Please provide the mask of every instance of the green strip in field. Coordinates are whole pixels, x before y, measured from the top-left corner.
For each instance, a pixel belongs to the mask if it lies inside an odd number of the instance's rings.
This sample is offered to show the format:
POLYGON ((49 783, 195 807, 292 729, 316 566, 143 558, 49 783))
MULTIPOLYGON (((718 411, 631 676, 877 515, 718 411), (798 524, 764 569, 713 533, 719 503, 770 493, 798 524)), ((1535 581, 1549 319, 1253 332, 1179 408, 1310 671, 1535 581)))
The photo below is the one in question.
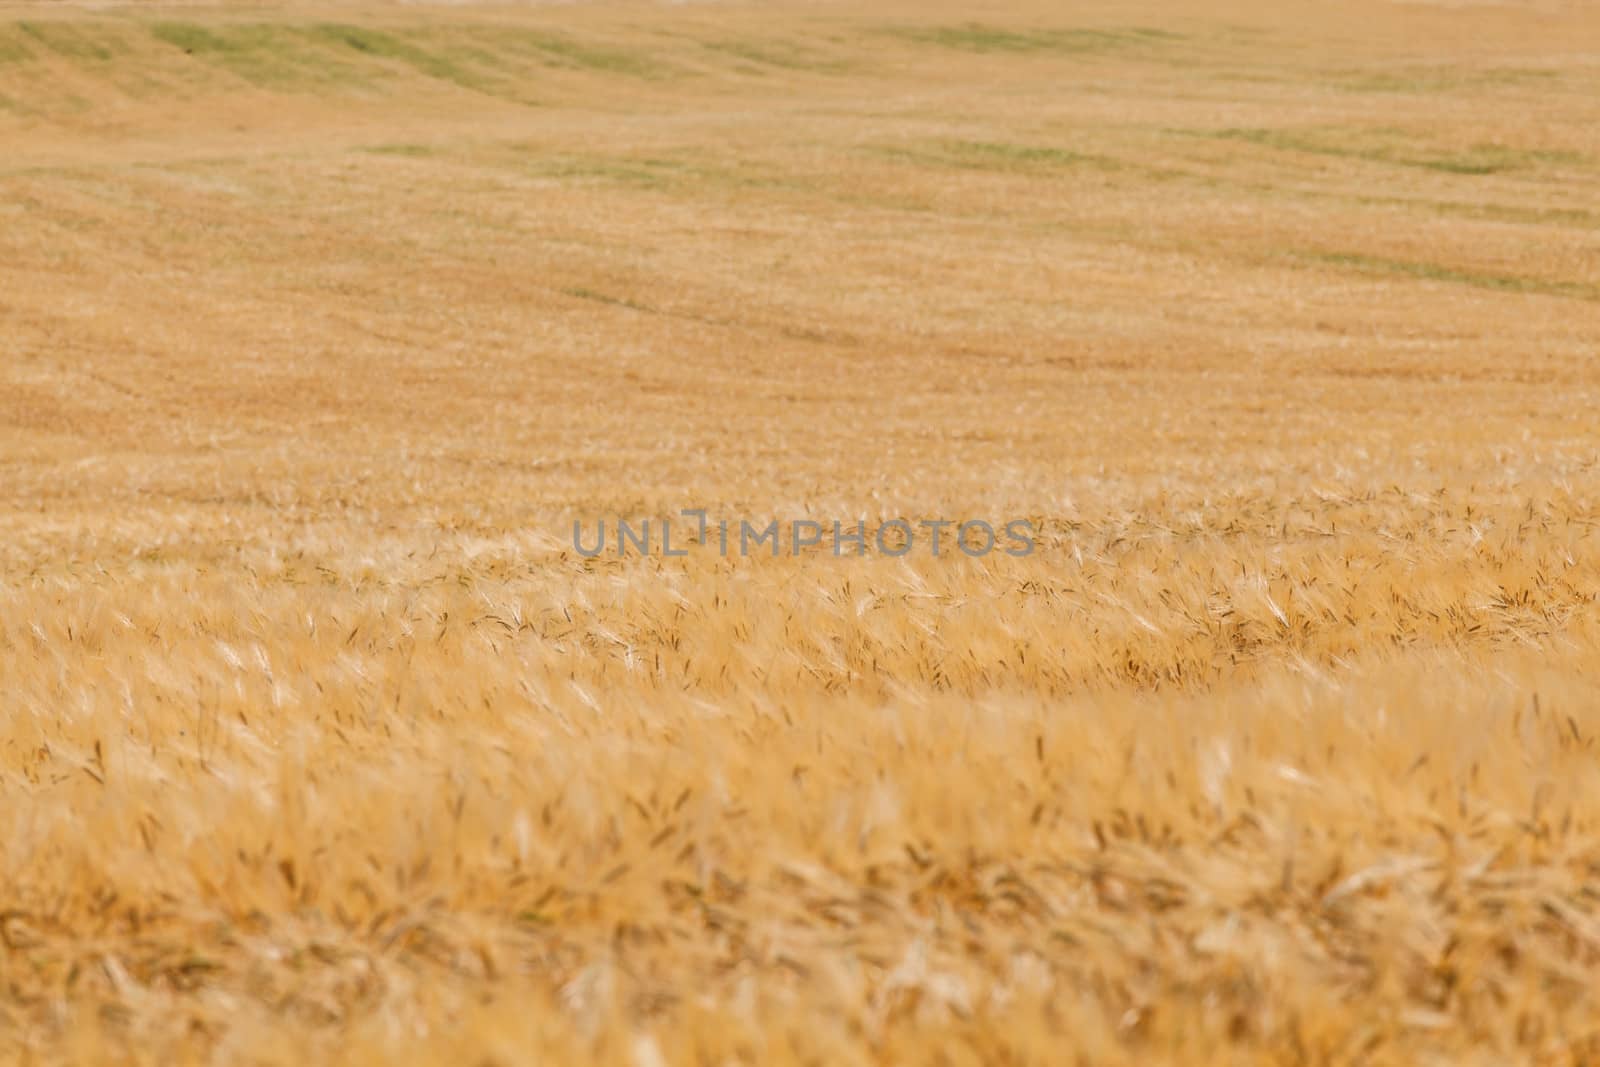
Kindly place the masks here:
POLYGON ((259 87, 279 89, 314 88, 339 84, 369 84, 403 70, 471 91, 524 102, 529 76, 543 70, 572 70, 645 78, 664 76, 670 69, 652 58, 604 44, 587 43, 561 34, 517 28, 475 25, 443 28, 403 27, 378 28, 347 23, 200 23, 166 20, 149 23, 148 32, 159 41, 259 87))
POLYGON ((651 314, 659 314, 657 309, 637 303, 628 299, 613 296, 583 287, 571 287, 559 289, 562 294, 579 299, 651 314))
POLYGON ((28 46, 28 39, 30 35, 26 34, 20 26, 0 26, 0 66, 23 62, 33 58, 35 54, 34 49, 28 46))
POLYGON ((610 46, 584 42, 553 33, 522 30, 495 31, 494 38, 523 53, 539 57, 545 62, 570 68, 649 79, 664 77, 673 73, 673 69, 654 57, 610 46))
POLYGON ((1555 296, 1600 303, 1600 285, 1575 281, 1564 281, 1495 274, 1450 267, 1438 264, 1408 261, 1360 254, 1312 252, 1299 254, 1298 258, 1353 270, 1370 275, 1404 277, 1469 286, 1487 290, 1555 296))
POLYGON ((114 28, 91 23, 36 21, 16 23, 16 30, 46 51, 67 58, 77 60, 107 61, 129 51, 125 34, 114 28))
POLYGON ((921 164, 948 168, 1017 173, 1056 171, 1069 168, 1088 167, 1100 169, 1119 169, 1120 163, 1114 158, 1056 147, 991 141, 972 141, 955 139, 915 143, 872 146, 869 150, 878 155, 921 164))
POLYGON ((393 156, 409 158, 433 158, 442 154, 442 150, 434 146, 410 143, 391 143, 371 146, 362 149, 367 153, 377 155, 393 156))
POLYGON ((451 83, 470 90, 494 93, 491 85, 478 68, 481 64, 462 63, 450 50, 437 47, 426 49, 407 38, 391 33, 358 26, 337 24, 317 24, 304 30, 309 39, 351 51, 362 57, 397 61, 430 78, 451 83))
POLYGON ((1474 68, 1429 66, 1365 71, 1340 71, 1332 75, 1333 84, 1339 89, 1356 92, 1425 94, 1529 86, 1547 86, 1560 80, 1561 75, 1554 70, 1519 67, 1490 67, 1474 68))
POLYGON ((1122 50, 1133 46, 1166 43, 1182 39, 1181 35, 1166 30, 1138 27, 1113 28, 1033 29, 1010 28, 976 23, 935 26, 898 26, 885 29, 884 33, 911 42, 976 53, 1095 54, 1122 50))
POLYGON ((722 39, 697 40, 702 48, 714 54, 737 60, 756 73, 764 73, 763 68, 775 68, 782 71, 830 74, 844 74, 856 70, 859 65, 854 62, 801 47, 793 42, 781 40, 722 39))
POLYGON ((1441 216, 1507 222, 1516 224, 1573 227, 1600 230, 1600 212, 1580 208, 1523 206, 1499 203, 1480 203, 1453 201, 1433 201, 1388 197, 1348 197, 1349 201, 1366 205, 1425 209, 1441 216))
POLYGON ((311 88, 341 84, 358 84, 370 81, 372 71, 364 71, 359 64, 344 61, 324 49, 309 46, 303 34, 292 27, 273 24, 223 24, 204 26, 191 23, 163 21, 151 24, 148 31, 157 40, 260 88, 279 89, 311 88))
POLYGON ((1185 136, 1246 143, 1278 151, 1367 161, 1462 175, 1486 175, 1531 169, 1552 164, 1575 164, 1584 161, 1580 154, 1568 151, 1518 148, 1500 144, 1476 144, 1460 148, 1427 148, 1423 139, 1408 131, 1389 128, 1324 128, 1293 130, 1258 128, 1232 128, 1208 131, 1178 130, 1173 132, 1185 136))

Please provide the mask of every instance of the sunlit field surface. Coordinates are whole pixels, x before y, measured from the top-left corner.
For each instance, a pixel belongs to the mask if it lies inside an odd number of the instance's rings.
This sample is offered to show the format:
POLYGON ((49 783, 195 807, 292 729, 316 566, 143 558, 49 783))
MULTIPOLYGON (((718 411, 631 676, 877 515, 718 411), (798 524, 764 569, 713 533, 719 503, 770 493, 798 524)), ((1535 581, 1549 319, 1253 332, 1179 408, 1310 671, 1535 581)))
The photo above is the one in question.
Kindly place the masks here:
POLYGON ((410 1064, 1471 1064, 1596 1062, 1600 1047, 1600 10, 1591 5, 1165 3, 200 7, 0 6, 0 1059, 27 1063, 410 1064), (1029 520, 1038 532, 1032 556, 795 552, 579 555, 571 532, 687 509, 750 521, 1029 520))

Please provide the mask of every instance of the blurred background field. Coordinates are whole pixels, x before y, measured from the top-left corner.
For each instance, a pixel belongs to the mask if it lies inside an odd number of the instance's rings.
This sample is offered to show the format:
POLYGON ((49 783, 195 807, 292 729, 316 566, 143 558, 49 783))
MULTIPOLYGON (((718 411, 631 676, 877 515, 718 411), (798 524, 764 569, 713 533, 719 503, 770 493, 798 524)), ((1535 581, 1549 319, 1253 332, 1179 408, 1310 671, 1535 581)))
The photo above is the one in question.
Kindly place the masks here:
POLYGON ((1600 784, 1593 742, 1600 729, 1600 18, 1586 5, 1275 4, 356 6, 0 6, 0 1051, 17 1062, 848 1063, 1580 1063, 1600 1055, 1600 784), (579 558, 571 526, 690 508, 734 519, 1030 518, 1041 540, 1028 559, 651 556, 579 558))

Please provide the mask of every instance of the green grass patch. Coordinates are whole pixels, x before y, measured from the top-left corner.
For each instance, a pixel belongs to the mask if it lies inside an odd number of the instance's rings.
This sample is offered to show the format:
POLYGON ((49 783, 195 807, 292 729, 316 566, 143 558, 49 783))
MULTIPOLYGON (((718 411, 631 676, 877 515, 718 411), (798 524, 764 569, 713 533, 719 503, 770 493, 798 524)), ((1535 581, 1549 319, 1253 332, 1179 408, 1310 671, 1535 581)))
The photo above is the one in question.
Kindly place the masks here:
POLYGON ((1537 149, 1521 149, 1503 145, 1479 144, 1457 149, 1430 147, 1420 138, 1405 131, 1388 128, 1352 130, 1333 129, 1313 130, 1293 130, 1254 128, 1233 128, 1211 131, 1175 131, 1186 135, 1246 143, 1284 152, 1353 159, 1453 174, 1481 176, 1534 168, 1549 164, 1572 164, 1584 161, 1578 153, 1537 149))
POLYGON ((986 141, 943 140, 909 145, 883 145, 872 148, 875 153, 897 159, 938 167, 999 172, 1032 173, 1078 168, 1116 169, 1120 166, 1115 159, 1055 147, 986 141))
POLYGON ((48 51, 69 59, 80 60, 108 61, 128 51, 126 38, 120 33, 105 27, 73 22, 43 22, 29 21, 16 23, 16 27, 20 34, 48 51))
POLYGON ((262 87, 291 89, 372 83, 403 69, 475 92, 521 100, 518 75, 526 74, 532 64, 495 50, 500 36, 484 28, 426 31, 419 29, 381 29, 341 23, 200 25, 186 22, 163 21, 152 24, 149 31, 160 41, 262 87))
POLYGON ((1499 203, 1370 196, 1334 196, 1335 199, 1367 206, 1430 212, 1439 216, 1528 225, 1557 226, 1600 229, 1600 212, 1580 208, 1534 207, 1499 203))
POLYGON ((1365 274, 1412 278, 1467 286, 1494 291, 1558 296, 1589 301, 1600 301, 1600 286, 1579 282, 1559 281, 1488 273, 1444 266, 1439 264, 1407 261, 1359 254, 1319 253, 1301 253, 1299 258, 1352 270, 1365 274))
POLYGON ((15 26, 0 27, 0 66, 27 61, 34 57, 34 50, 28 46, 20 27, 15 26))
POLYGON ((532 170, 541 176, 567 180, 599 180, 642 189, 664 189, 677 186, 696 176, 697 168, 684 161, 660 158, 625 158, 539 155, 531 161, 532 170))
POLYGON ((547 32, 509 29, 493 32, 493 40, 505 47, 542 60, 546 64, 560 68, 589 71, 647 79, 661 78, 671 73, 671 69, 656 59, 633 52, 579 41, 566 36, 547 32))
POLYGON ((315 91, 345 85, 367 86, 411 73, 472 91, 527 103, 526 87, 544 71, 559 69, 648 78, 664 77, 671 69, 652 58, 602 42, 586 42, 559 33, 531 31, 519 27, 409 25, 377 27, 338 22, 205 21, 161 17, 114 24, 60 20, 30 20, 0 26, 0 66, 54 54, 79 62, 105 63, 154 42, 188 56, 193 63, 167 63, 146 88, 156 91, 172 87, 175 79, 204 88, 206 71, 223 72, 260 88, 288 91, 315 91))
POLYGON ((830 74, 844 74, 856 69, 856 63, 816 53, 789 42, 770 40, 759 41, 719 39, 698 41, 701 47, 716 54, 731 57, 758 68, 774 68, 788 71, 830 74))
POLYGON ((655 309, 624 298, 616 297, 583 287, 570 287, 559 289, 562 294, 584 300, 646 313, 654 314, 658 313, 655 309))
POLYGON ((369 154, 410 158, 433 158, 442 155, 441 150, 433 146, 414 144, 395 143, 372 146, 367 147, 361 150, 369 154))
POLYGON ((1164 30, 1145 28, 1079 29, 1020 29, 973 23, 928 27, 891 27, 882 32, 907 41, 949 49, 980 53, 1002 53, 1091 54, 1122 50, 1133 46, 1166 43, 1182 39, 1181 35, 1164 30))
POLYGON ((230 32, 224 33, 189 23, 159 22, 150 27, 151 35, 161 42, 183 50, 187 53, 213 54, 242 51, 237 28, 230 28, 230 32))
POLYGON ((158 41, 258 87, 273 89, 309 88, 362 80, 359 68, 308 47, 304 38, 290 27, 268 24, 225 24, 202 26, 185 22, 163 21, 150 24, 149 32, 158 41))
POLYGON ((403 64, 426 76, 478 92, 522 100, 521 90, 531 69, 541 66, 640 77, 659 77, 666 69, 659 64, 630 52, 582 43, 560 35, 509 28, 472 27, 444 33, 420 30, 388 31, 331 22, 310 27, 306 32, 315 39, 362 56, 403 64))
POLYGON ((445 52, 426 49, 397 34, 359 26, 329 23, 310 26, 304 31, 310 39, 367 57, 398 62, 427 77, 453 84, 472 91, 494 93, 494 87, 479 71, 463 64, 445 52))
POLYGON ((1353 92, 1420 94, 1440 93, 1535 85, 1546 85, 1561 78, 1558 72, 1549 70, 1507 67, 1475 69, 1436 67, 1390 70, 1338 72, 1333 77, 1333 84, 1340 89, 1353 92))

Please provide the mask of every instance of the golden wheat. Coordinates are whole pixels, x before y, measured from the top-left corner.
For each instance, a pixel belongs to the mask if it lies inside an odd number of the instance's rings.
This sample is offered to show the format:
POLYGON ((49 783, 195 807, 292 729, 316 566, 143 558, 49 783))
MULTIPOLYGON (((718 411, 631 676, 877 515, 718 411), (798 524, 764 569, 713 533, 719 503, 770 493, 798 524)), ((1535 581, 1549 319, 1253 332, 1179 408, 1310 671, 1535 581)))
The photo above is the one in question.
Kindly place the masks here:
POLYGON ((0 1055, 17 1062, 256 1063, 1585 1063, 1600 1055, 1600 127, 1600 21, 1588 5, 1040 3, 1006 5, 113 8, 8 5, 0 19, 0 1055), (737 521, 1027 520, 1037 537, 1031 556, 801 552, 576 552, 572 524, 663 522, 689 507, 737 521))

